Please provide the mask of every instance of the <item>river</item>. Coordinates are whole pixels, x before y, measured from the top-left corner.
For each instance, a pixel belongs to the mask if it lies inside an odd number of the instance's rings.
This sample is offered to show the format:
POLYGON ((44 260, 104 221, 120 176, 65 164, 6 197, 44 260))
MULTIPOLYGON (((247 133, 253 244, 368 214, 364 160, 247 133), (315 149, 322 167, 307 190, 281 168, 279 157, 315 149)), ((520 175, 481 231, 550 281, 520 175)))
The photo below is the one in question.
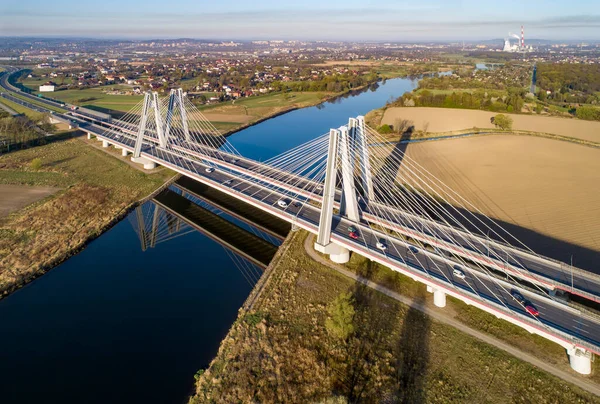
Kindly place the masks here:
MULTIPOLYGON (((250 269, 213 240, 195 231, 182 232, 179 237, 162 236, 156 247, 143 250, 135 230, 135 212, 91 243, 83 251, 0 302, 0 393, 3 402, 12 403, 183 403, 193 388, 195 371, 208 366, 259 274, 256 268, 250 269)), ((292 111, 234 134, 228 139, 244 156, 264 160, 347 123, 348 119, 383 106, 387 101, 415 88, 418 81, 409 79, 391 79, 356 94, 345 96, 318 106, 292 111)))

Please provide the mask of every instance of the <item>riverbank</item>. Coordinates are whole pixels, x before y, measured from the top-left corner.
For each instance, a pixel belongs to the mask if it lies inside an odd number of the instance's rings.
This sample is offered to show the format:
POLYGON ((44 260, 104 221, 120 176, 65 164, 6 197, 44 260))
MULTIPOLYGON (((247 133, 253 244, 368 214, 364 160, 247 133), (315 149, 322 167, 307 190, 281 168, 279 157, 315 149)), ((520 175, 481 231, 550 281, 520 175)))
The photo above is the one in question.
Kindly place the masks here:
POLYGON ((81 250, 91 241, 122 219, 136 204, 172 178, 176 174, 164 168, 153 174, 146 174, 127 165, 107 153, 94 149, 80 139, 70 139, 7 154, 0 157, 0 184, 51 186, 62 189, 52 196, 14 212, 0 221, 0 296, 4 297, 30 282, 81 250), (42 160, 42 167, 35 171, 29 166, 34 157, 42 160))
MULTIPOLYGON (((411 298, 413 305, 408 306, 349 278, 312 259, 304 249, 307 233, 299 230, 289 238, 285 254, 275 265, 264 290, 248 311, 242 310, 229 333, 222 342, 217 355, 207 370, 198 372, 196 394, 189 403, 220 402, 311 402, 333 400, 337 402, 357 401, 426 402, 438 400, 469 402, 529 401, 541 402, 550 397, 561 402, 596 402, 598 398, 503 351, 424 314, 416 306, 430 306, 424 286, 395 273, 385 273, 362 257, 354 255, 348 269, 368 279, 379 281, 382 275, 411 298), (335 300, 347 294, 353 307, 352 331, 346 339, 336 338, 327 322, 334 314, 335 300)), ((472 317, 473 328, 489 327, 492 332, 506 323, 455 305, 456 317, 472 317)), ((540 344, 539 352, 557 353, 563 349, 518 329, 515 340, 531 339, 540 344)))

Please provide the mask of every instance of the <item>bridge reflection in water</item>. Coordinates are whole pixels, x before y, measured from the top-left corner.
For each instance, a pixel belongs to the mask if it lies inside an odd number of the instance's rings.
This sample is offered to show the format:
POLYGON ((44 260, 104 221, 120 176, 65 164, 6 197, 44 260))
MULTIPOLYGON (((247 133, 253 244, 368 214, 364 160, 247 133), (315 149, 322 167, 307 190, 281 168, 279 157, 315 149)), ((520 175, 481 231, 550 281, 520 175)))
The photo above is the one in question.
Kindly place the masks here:
POLYGON ((192 232, 197 231, 220 244, 228 254, 235 265, 250 284, 254 285, 277 251, 278 247, 290 230, 290 225, 259 210, 248 206, 222 193, 191 180, 182 178, 147 202, 137 207, 134 215, 130 215, 130 220, 139 238, 142 251, 152 248, 163 242, 169 241, 192 232))

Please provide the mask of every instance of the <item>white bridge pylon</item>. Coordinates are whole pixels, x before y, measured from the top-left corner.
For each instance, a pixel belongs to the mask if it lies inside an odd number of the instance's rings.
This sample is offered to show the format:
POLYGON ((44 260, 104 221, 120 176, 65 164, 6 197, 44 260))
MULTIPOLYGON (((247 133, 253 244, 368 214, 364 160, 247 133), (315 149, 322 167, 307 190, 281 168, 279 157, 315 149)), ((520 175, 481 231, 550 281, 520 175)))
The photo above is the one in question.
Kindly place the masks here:
POLYGON ((330 255, 330 259, 337 263, 347 263, 350 255, 348 249, 331 242, 331 235, 333 224, 333 212, 338 174, 341 170, 342 192, 339 212, 339 216, 345 216, 353 222, 358 223, 361 219, 359 212, 359 195, 354 178, 357 171, 360 176, 360 188, 363 192, 363 199, 368 200, 373 200, 373 186, 369 161, 369 151, 367 145, 364 117, 350 118, 348 125, 336 129, 331 129, 330 133, 322 206, 315 250, 330 255))

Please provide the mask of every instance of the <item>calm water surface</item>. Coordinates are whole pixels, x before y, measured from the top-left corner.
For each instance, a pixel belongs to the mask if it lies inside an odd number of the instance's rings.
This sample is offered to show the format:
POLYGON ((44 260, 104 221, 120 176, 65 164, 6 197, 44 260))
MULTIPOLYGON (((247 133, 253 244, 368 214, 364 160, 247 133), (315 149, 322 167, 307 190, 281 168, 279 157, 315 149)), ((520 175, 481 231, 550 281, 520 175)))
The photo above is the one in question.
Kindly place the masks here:
MULTIPOLYGON (((0 302, 0 401, 8 403, 183 403, 193 388, 195 371, 208 365, 254 283, 240 269, 239 259, 232 260, 230 254, 212 240, 195 231, 161 243, 143 253, 131 220, 124 220, 89 245, 86 249, 32 283, 0 302)), ((295 111, 264 122, 233 135, 229 139, 242 154, 257 159, 264 160, 346 123, 348 119, 384 105, 387 101, 413 89, 417 83, 409 79, 393 79, 353 96, 343 98, 318 106, 295 111)))

